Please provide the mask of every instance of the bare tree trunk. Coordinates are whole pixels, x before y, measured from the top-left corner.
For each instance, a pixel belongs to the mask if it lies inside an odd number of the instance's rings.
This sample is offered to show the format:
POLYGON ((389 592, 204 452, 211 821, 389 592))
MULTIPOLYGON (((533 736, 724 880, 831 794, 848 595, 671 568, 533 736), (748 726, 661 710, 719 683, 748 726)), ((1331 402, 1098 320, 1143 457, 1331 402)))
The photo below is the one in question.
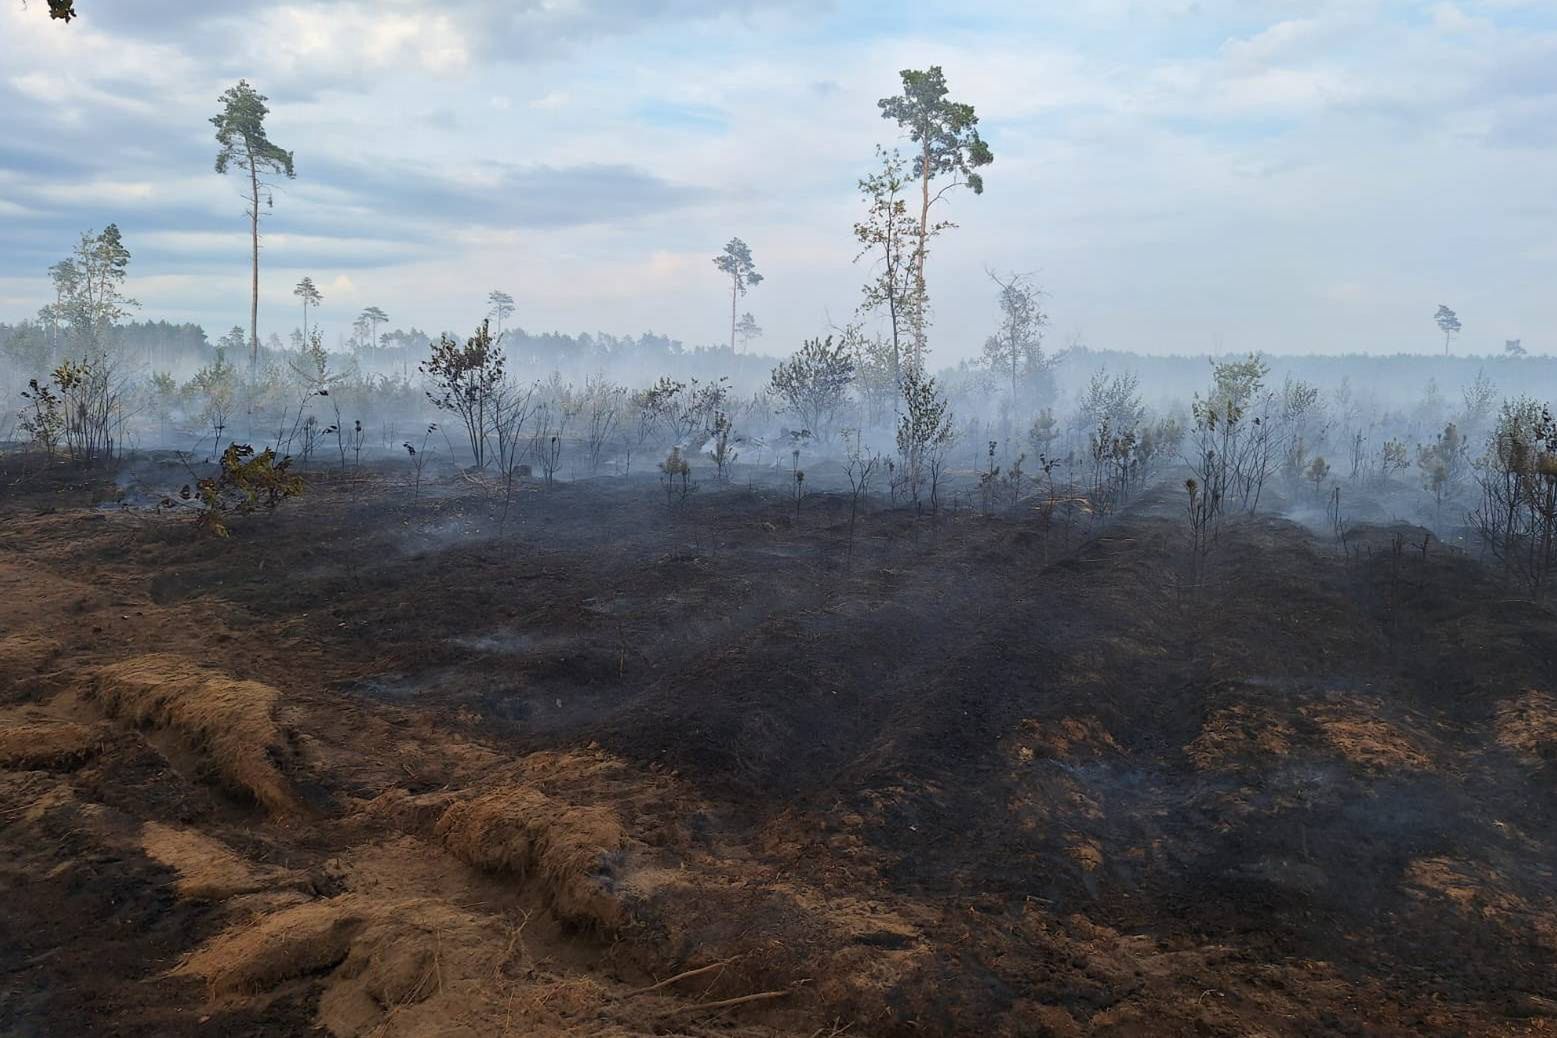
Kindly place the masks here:
POLYGON ((248 163, 251 176, 251 301, 251 374, 257 366, 257 353, 259 342, 257 331, 259 243, 258 227, 259 221, 259 201, 258 194, 259 186, 252 148, 248 152, 248 163))
POLYGON ((730 322, 730 343, 733 356, 736 346, 736 328, 737 320, 736 316, 738 288, 739 289, 738 274, 732 274, 732 288, 730 322))
POLYGON ((928 213, 930 206, 929 186, 931 175, 930 161, 931 157, 929 135, 925 133, 923 142, 921 180, 921 218, 919 223, 917 248, 914 274, 915 278, 916 306, 914 314, 915 333, 914 346, 916 362, 923 362, 927 349, 925 325, 928 311, 925 272, 928 232, 928 213))
POLYGON ((1011 327, 1008 331, 1008 343, 1011 349, 1012 361, 1011 384, 1011 420, 1014 426, 1018 424, 1021 417, 1018 413, 1017 399, 1018 395, 1018 363, 1019 359, 1015 329, 1011 327))

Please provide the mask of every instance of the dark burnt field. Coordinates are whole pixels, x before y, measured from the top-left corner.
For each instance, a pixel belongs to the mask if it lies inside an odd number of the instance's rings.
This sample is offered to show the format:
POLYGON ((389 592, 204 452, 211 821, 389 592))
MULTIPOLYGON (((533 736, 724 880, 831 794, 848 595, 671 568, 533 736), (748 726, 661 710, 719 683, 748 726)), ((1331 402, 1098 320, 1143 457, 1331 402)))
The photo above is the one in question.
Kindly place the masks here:
POLYGON ((1181 493, 1171 479, 1104 523, 1046 521, 1028 500, 986 515, 968 499, 934 517, 871 499, 850 542, 847 493, 793 494, 746 471, 672 503, 652 477, 523 486, 502 519, 502 488, 445 472, 413 493, 407 471, 310 472, 308 493, 217 538, 144 505, 182 480, 173 460, 141 460, 108 481, 9 457, 0 499, 0 1035, 505 1035, 1557 1035, 1556 618, 1476 561, 1410 528, 1357 527, 1338 540, 1263 514, 1227 525, 1203 581, 1188 581, 1181 493))

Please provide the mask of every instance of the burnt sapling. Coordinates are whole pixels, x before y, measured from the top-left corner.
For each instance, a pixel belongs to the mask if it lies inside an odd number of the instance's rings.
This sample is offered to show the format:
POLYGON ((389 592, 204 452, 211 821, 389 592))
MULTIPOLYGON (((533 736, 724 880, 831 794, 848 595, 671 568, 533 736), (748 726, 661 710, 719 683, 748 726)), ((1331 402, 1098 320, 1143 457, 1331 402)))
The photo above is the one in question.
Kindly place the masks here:
POLYGON ((668 456, 660 463, 661 481, 666 493, 668 506, 678 498, 684 503, 695 486, 690 480, 690 465, 682 454, 679 446, 673 446, 668 456))
POLYGON ((159 507, 171 509, 186 505, 196 509, 195 523, 197 527, 222 538, 230 536, 229 523, 233 517, 259 511, 272 512, 285 499, 301 495, 305 489, 303 478, 290 471, 292 459, 286 456, 278 459, 272 448, 256 453, 253 446, 233 442, 223 451, 216 476, 197 479, 193 486, 186 484, 180 490, 178 500, 164 497, 159 507))
POLYGON ((846 561, 851 564, 857 517, 862 496, 869 492, 882 459, 880 455, 862 446, 859 430, 855 430, 854 443, 846 458, 845 473, 850 485, 851 495, 846 561))
POLYGON ((432 385, 425 393, 437 409, 456 415, 466 434, 466 441, 476 469, 484 469, 487 463, 500 389, 504 383, 505 355, 498 341, 491 334, 488 320, 484 319, 464 344, 444 333, 431 347, 431 355, 417 367, 432 385))
POLYGON ((738 452, 734 447, 734 426, 729 416, 724 411, 718 411, 713 417, 709 453, 716 466, 716 480, 722 483, 728 481, 728 471, 738 457, 738 452))
POLYGON ((437 423, 429 423, 419 449, 408 441, 404 442, 403 446, 407 452, 412 464, 414 473, 413 500, 419 498, 419 490, 425 464, 428 458, 428 444, 432 435, 438 428, 437 423))

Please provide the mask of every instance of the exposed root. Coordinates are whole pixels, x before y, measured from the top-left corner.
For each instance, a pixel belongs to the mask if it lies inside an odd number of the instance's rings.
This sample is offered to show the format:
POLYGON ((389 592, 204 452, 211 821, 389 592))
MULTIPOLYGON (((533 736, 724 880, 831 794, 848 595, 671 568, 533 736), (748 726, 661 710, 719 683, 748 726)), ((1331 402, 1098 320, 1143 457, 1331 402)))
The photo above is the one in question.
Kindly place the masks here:
POLYGON ((728 959, 701 967, 681 972, 651 985, 627 993, 620 997, 626 999, 654 992, 684 980, 690 979, 723 969, 732 963, 734 959, 728 959))
POLYGON ((791 992, 786 989, 761 992, 704 1003, 695 1004, 674 1008, 661 1014, 662 1019, 676 1016, 687 1015, 699 1012, 723 1009, 756 1002, 771 1000, 788 996, 791 992))

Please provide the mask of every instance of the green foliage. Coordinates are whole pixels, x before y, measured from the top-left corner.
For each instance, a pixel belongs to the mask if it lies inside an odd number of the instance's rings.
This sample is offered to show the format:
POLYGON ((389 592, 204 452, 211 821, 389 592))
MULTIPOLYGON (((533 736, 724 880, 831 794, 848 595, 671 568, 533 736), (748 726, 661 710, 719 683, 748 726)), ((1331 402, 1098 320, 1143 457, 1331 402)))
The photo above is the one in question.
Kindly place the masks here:
POLYGON ((1462 388, 1463 412, 1463 424, 1467 431, 1472 434, 1481 429, 1492 415, 1498 401, 1496 386, 1487 375, 1484 368, 1478 368, 1475 378, 1467 385, 1462 388))
POLYGON ((505 358, 503 351, 491 334, 488 320, 484 320, 473 335, 463 343, 445 334, 432 344, 430 358, 419 365, 419 371, 431 381, 433 387, 425 393, 437 409, 457 415, 466 429, 468 442, 477 468, 484 468, 487 460, 489 432, 496 415, 496 399, 504 378, 505 358))
POLYGON ((28 389, 20 394, 28 403, 19 414, 20 428, 28 434, 34 444, 44 449, 51 459, 60 440, 64 424, 59 398, 48 385, 35 378, 29 380, 28 389))
POLYGON ((1523 579, 1534 593, 1547 588, 1557 563, 1557 422, 1548 406, 1525 396, 1504 402, 1490 449, 1476 467, 1481 500, 1469 518, 1489 552, 1503 563, 1509 575, 1523 579))
POLYGON ((773 370, 770 377, 770 390, 784 401, 782 409, 797 416, 805 427, 824 440, 828 439, 836 413, 848 399, 848 392, 855 370, 853 356, 844 341, 829 336, 825 339, 813 338, 804 342, 800 350, 773 370))
POLYGON ((748 312, 742 315, 736 325, 736 336, 739 344, 749 350, 751 342, 763 335, 763 330, 758 324, 752 313, 748 312))
POLYGON ((1243 360, 1213 361, 1213 390, 1207 404, 1226 420, 1237 421, 1252 403, 1264 384, 1264 379, 1269 373, 1269 366, 1258 353, 1250 353, 1243 360))
POLYGON ((1091 376, 1078 405, 1077 419, 1083 427, 1099 427, 1106 424, 1115 432, 1135 429, 1144 419, 1146 409, 1139 391, 1139 378, 1134 374, 1129 372, 1110 375, 1106 369, 1100 369, 1091 376))
POLYGON ((734 237, 726 245, 721 253, 712 260, 717 269, 731 278, 732 290, 740 295, 744 295, 749 288, 763 281, 763 276, 756 270, 749 246, 740 238, 734 237))
POLYGON ((1289 376, 1283 382, 1281 401, 1281 416, 1286 422, 1301 424, 1320 409, 1320 392, 1317 385, 1289 376))
POLYGON ((273 205, 273 197, 264 178, 270 174, 282 174, 290 179, 295 177, 293 153, 282 148, 269 139, 264 123, 269 112, 265 97, 256 92, 244 79, 224 92, 219 100, 223 109, 209 121, 215 126, 219 149, 215 162, 216 173, 223 174, 234 168, 247 176, 252 251, 251 256, 250 343, 252 359, 257 359, 259 344, 257 325, 259 282, 259 246, 262 197, 267 208, 273 205))
POLYGON ((911 266, 913 304, 906 316, 912 335, 914 363, 922 364, 928 351, 927 330, 931 318, 926 273, 929 238, 951 224, 932 225, 929 212, 949 190, 964 186, 981 195, 984 181, 976 170, 994 161, 991 150, 978 134, 976 113, 971 105, 949 101, 943 72, 938 65, 924 71, 902 69, 903 94, 878 101, 883 118, 896 120, 916 147, 912 175, 920 181, 920 201, 911 266), (951 181, 932 194, 931 182, 947 178, 951 181))
POLYGON ((247 342, 247 335, 241 327, 236 325, 218 339, 215 345, 219 359, 225 357, 226 355, 240 353, 247 342))
POLYGON ((1419 446, 1417 464, 1422 474, 1423 486, 1440 506, 1446 496, 1453 494, 1461 484, 1468 467, 1468 446, 1455 423, 1449 423, 1432 444, 1419 446))
POLYGON ((1029 430, 1029 441, 1036 455, 1042 460, 1047 459, 1050 452, 1050 446, 1060 434, 1059 425, 1051 409, 1046 407, 1041 410, 1039 414, 1033 421, 1029 430))
POLYGON ((882 424, 884 416, 890 412, 899 398, 894 346, 892 342, 879 335, 866 335, 860 323, 851 323, 843 329, 840 338, 849 351, 855 366, 855 387, 865 408, 864 423, 871 428, 882 424))
POLYGON ((905 410, 898 423, 897 438, 899 453, 906 457, 949 444, 952 438, 952 417, 947 400, 940 392, 934 377, 914 371, 905 374, 903 391, 905 410))
POLYGON ((908 133, 909 140, 919 146, 913 169, 914 177, 930 180, 940 176, 953 175, 977 194, 982 193, 984 180, 976 170, 993 162, 993 154, 977 131, 978 118, 972 105, 950 101, 943 71, 939 65, 923 71, 901 69, 902 94, 877 101, 883 118, 894 120, 908 133))
POLYGON ((508 293, 498 290, 492 290, 488 296, 489 311, 488 318, 496 320, 499 336, 501 336, 505 320, 515 312, 515 303, 513 297, 508 293))
POLYGON ((999 329, 985 341, 983 359, 993 372, 1009 379, 1013 406, 1023 402, 1045 404, 1051 402, 1054 392, 1053 378, 1049 363, 1042 350, 1042 336, 1049 319, 1041 307, 1041 292, 1026 274, 1013 274, 1003 280, 997 273, 989 272, 999 289, 998 301, 1001 317, 999 329))
POLYGON ((125 421, 121 399, 126 383, 116 375, 108 357, 100 355, 94 358, 67 359, 53 370, 47 383, 32 378, 21 395, 28 403, 19 413, 20 427, 52 457, 62 443, 71 461, 81 464, 90 464, 113 457, 117 446, 115 435, 125 421))
POLYGON ((101 233, 83 232, 70 256, 48 268, 55 293, 55 302, 42 308, 38 316, 45 326, 70 339, 69 347, 81 353, 98 354, 104 347, 107 330, 140 304, 123 294, 122 289, 131 256, 116 225, 110 223, 101 233))
MULTIPOLYGON (((899 392, 903 359, 903 332, 920 325, 919 298, 915 291, 915 243, 919 227, 914 217, 909 213, 906 200, 907 179, 901 154, 877 147, 880 170, 859 180, 859 189, 866 202, 866 217, 854 225, 854 234, 861 248, 854 262, 870 257, 875 276, 863 287, 862 311, 883 314, 888 324, 891 350, 885 357, 890 369, 892 393, 899 392)), ((931 228, 932 235, 941 228, 931 228)))
POLYGON ((910 368, 903 375, 903 413, 899 416, 896 434, 897 449, 902 462, 902 477, 916 504, 920 502, 922 489, 928 482, 933 506, 945 450, 954 437, 953 420, 948 401, 940 391, 935 379, 916 368, 910 368))
POLYGON ((305 275, 294 288, 293 294, 302 300, 304 307, 322 305, 322 296, 310 276, 305 275))
POLYGON ((739 453, 735 448, 735 436, 733 422, 725 412, 721 411, 715 413, 710 432, 710 455, 716 466, 716 477, 721 483, 727 479, 729 467, 737 460, 739 453))
POLYGON ((369 306, 362 311, 358 319, 358 324, 366 326, 367 348, 376 348, 379 344, 377 329, 379 325, 387 323, 389 317, 386 312, 377 306, 369 306))
POLYGON ((269 99, 254 90, 246 80, 241 81, 223 93, 219 99, 223 109, 209 120, 216 128, 216 138, 220 147, 215 163, 215 172, 225 175, 231 167, 255 176, 265 173, 278 173, 290 178, 295 177, 293 154, 269 140, 265 124, 269 109, 265 102, 269 99))
POLYGON ((151 377, 149 386, 154 396, 160 399, 167 399, 176 395, 178 388, 176 380, 171 373, 164 371, 157 371, 151 377))
POLYGON ((1462 327, 1455 311, 1445 305, 1439 305, 1434 316, 1435 322, 1445 337, 1445 352, 1447 356, 1452 337, 1461 331, 1462 327))
POLYGON ((1406 445, 1398 440, 1392 439, 1383 444, 1381 451, 1381 477, 1387 481, 1392 472, 1398 472, 1406 468, 1409 463, 1409 455, 1406 445))
POLYGON ((685 445, 690 449, 699 448, 713 431, 715 416, 726 408, 729 395, 729 378, 725 377, 707 381, 694 378, 685 383, 663 376, 654 384, 631 395, 630 404, 638 411, 638 443, 643 444, 657 428, 670 442, 685 445))
MULTIPOLYGON (((251 445, 232 443, 220 456, 218 474, 198 481, 193 492, 187 484, 179 494, 184 501, 197 501, 196 525, 220 537, 230 536, 228 523, 233 516, 248 514, 259 510, 272 511, 285 499, 301 495, 305 488, 303 478, 290 472, 291 457, 278 458, 270 448, 257 454, 251 445)), ((172 506, 173 502, 165 500, 163 505, 172 506)))
POLYGON ((661 480, 667 496, 667 503, 671 503, 677 497, 684 501, 694 488, 690 480, 690 465, 683 455, 679 446, 673 446, 668 456, 659 465, 661 480))
POLYGON ((731 279, 730 350, 734 352, 737 344, 738 324, 736 314, 737 298, 746 294, 749 288, 763 281, 763 276, 756 270, 749 246, 737 236, 729 241, 721 254, 713 258, 714 266, 731 279))
POLYGON ((304 276, 294 288, 293 294, 301 300, 303 311, 303 333, 306 339, 308 333, 308 311, 310 307, 316 308, 322 304, 322 296, 310 276, 304 276))

